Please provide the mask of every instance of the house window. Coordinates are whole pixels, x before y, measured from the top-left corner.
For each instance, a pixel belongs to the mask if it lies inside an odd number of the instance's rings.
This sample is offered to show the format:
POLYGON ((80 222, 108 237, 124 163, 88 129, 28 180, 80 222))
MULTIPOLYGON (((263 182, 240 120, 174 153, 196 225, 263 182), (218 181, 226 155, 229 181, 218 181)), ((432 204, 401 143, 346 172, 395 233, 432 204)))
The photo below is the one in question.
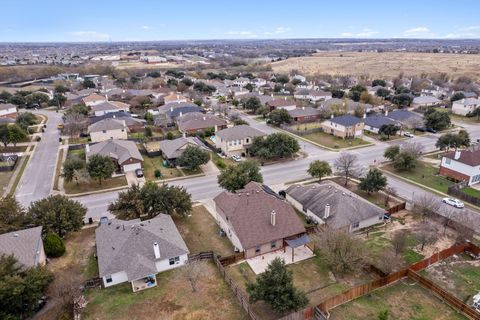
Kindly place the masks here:
POLYGON ((102 133, 106 133, 106 130, 102 130, 102 133))
POLYGON ((359 222, 356 222, 352 224, 352 228, 358 228, 359 226, 359 222))
POLYGON ((249 138, 246 138, 246 143, 249 143, 249 138))
POLYGON ((271 249, 273 249, 277 247, 277 245, 276 241, 272 241, 271 244, 271 249))
POLYGON ((449 165, 451 163, 451 159, 447 158, 445 159, 445 163, 449 165))
POLYGON ((260 253, 261 251, 261 247, 259 246, 258 245, 255 249, 255 253, 260 253))
POLYGON ((177 257, 171 258, 169 260, 169 265, 173 265, 178 263, 180 261, 178 255, 177 257))
POLYGON ((111 276, 112 275, 109 275, 105 277, 106 283, 111 283, 113 280, 111 276))

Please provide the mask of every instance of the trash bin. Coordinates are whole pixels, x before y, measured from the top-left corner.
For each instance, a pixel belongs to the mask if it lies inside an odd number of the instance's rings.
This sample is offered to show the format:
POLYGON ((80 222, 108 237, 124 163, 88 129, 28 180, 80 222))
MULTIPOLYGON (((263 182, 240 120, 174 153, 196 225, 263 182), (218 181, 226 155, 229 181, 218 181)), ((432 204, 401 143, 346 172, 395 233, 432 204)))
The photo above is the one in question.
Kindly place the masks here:
POLYGON ((93 218, 91 217, 88 218, 88 223, 91 224, 93 224, 93 218))

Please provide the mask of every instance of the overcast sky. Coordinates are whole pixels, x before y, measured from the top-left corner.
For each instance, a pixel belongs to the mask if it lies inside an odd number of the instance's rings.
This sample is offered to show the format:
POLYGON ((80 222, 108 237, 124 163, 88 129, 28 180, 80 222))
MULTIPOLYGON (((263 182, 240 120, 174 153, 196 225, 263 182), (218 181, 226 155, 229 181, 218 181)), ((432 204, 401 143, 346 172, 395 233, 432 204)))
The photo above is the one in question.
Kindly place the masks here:
POLYGON ((312 38, 476 38, 480 38, 480 0, 455 0, 351 1, 281 1, 261 0, 253 1, 187 0, 181 1, 149 0, 124 1, 102 0, 63 1, 55 0, 0 0, 1 15, 0 24, 0 42, 85 41, 126 41, 159 40, 218 39, 312 38))

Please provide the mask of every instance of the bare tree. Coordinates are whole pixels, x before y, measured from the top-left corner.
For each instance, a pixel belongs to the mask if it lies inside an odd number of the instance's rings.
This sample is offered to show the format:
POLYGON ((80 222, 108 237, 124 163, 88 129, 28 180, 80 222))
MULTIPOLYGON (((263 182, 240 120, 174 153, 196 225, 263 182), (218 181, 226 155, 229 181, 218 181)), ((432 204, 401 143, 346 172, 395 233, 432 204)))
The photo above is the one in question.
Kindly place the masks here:
POLYGON ((318 247, 321 248, 322 254, 332 271, 343 274, 355 271, 362 267, 368 259, 368 253, 363 243, 351 233, 341 230, 336 230, 332 228, 326 227, 320 233, 315 236, 315 241, 318 247))
POLYGON ((86 168, 81 168, 83 169, 75 170, 74 173, 73 180, 75 181, 77 185, 85 183, 88 183, 90 180, 90 176, 86 168))
POLYGON ((65 121, 64 132, 68 135, 74 137, 72 136, 77 136, 81 133, 86 131, 88 125, 87 122, 86 116, 82 114, 74 112, 66 114, 65 117, 65 121))
POLYGON ((334 161, 334 165, 335 169, 339 171, 345 178, 345 182, 344 185, 347 186, 348 182, 351 177, 352 176, 358 174, 360 170, 359 167, 358 161, 358 157, 355 155, 351 153, 345 152, 341 152, 340 157, 338 158, 334 161))
POLYGON ((57 275, 55 280, 51 288, 51 293, 54 298, 59 301, 61 306, 64 313, 71 316, 68 318, 73 318, 73 312, 75 308, 77 310, 81 307, 78 302, 81 300, 82 292, 82 288, 83 282, 81 277, 79 273, 72 272, 67 275, 61 273, 57 275))
MULTIPOLYGON (((456 241, 460 243, 467 241, 472 241, 472 240, 474 236, 474 230, 470 227, 472 224, 472 218, 467 216, 467 215, 462 214, 455 217, 454 229, 456 230, 457 234, 456 241)), ((476 216, 475 219, 477 219, 476 216)))
POLYGON ((413 211, 421 216, 423 221, 428 215, 438 214, 441 204, 439 200, 434 196, 428 193, 421 193, 423 194, 419 196, 414 199, 414 206, 413 211))
POLYGON ((418 158, 423 152, 423 148, 424 149, 422 144, 415 142, 411 143, 406 143, 402 145, 401 146, 401 151, 403 151, 411 153, 414 157, 418 158))
POLYGON ((387 185, 388 186, 383 189, 385 195, 384 202, 385 207, 388 207, 388 205, 392 196, 396 196, 397 194, 397 193, 396 189, 392 187, 387 185))
POLYGON ((395 251, 390 247, 386 247, 380 254, 380 255, 375 261, 374 265, 381 270, 386 273, 389 274, 394 271, 398 269, 398 267, 402 265, 404 262, 403 257, 397 255, 395 251))
POLYGON ((182 273, 189 282, 191 286, 192 290, 192 292, 196 292, 197 290, 197 284, 200 279, 201 278, 206 275, 206 271, 207 266, 205 262, 200 260, 189 260, 182 268, 182 273))
POLYGON ((437 241, 438 237, 437 236, 437 231, 433 225, 431 223, 424 221, 425 222, 421 222, 415 235, 421 246, 421 251, 423 251, 425 246, 427 246, 433 244, 437 241))
POLYGON ((395 232, 391 240, 394 251, 396 256, 403 253, 405 249, 407 240, 407 234, 404 230, 400 230, 396 232, 395 232))
POLYGON ((446 234, 446 229, 451 225, 452 221, 452 219, 455 215, 455 211, 451 208, 447 208, 442 214, 441 217, 443 229, 443 236, 447 235, 446 234))

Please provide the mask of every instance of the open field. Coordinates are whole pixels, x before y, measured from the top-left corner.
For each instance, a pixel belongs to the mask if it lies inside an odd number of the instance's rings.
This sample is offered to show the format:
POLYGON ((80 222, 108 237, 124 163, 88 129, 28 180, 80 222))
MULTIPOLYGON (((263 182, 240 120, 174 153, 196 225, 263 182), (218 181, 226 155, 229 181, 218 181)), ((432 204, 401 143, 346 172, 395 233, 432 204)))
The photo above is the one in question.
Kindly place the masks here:
POLYGON ((331 320, 346 320, 379 319, 379 313, 388 310, 389 315, 388 319, 404 320, 419 319, 453 320, 467 319, 418 284, 410 280, 403 280, 395 284, 375 291, 369 294, 330 310, 331 320))
POLYGON ((290 58, 286 60, 272 63, 271 65, 274 71, 280 73, 287 73, 291 70, 296 70, 305 75, 320 74, 343 75, 368 75, 372 77, 389 78, 397 77, 402 71, 406 76, 417 75, 424 73, 431 74, 444 72, 453 77, 464 75, 475 77, 480 77, 480 55, 447 54, 393 52, 376 53, 372 52, 322 52, 308 57, 302 57, 290 58))
POLYGON ((87 296, 88 304, 82 315, 82 319, 106 320, 111 319, 119 320, 124 319, 161 319, 180 320, 187 319, 194 320, 198 319, 227 320, 245 320, 249 318, 234 298, 231 291, 212 262, 207 262, 205 270, 205 275, 201 277, 197 285, 197 292, 193 292, 188 281, 179 269, 170 270, 157 275, 158 286, 134 294, 130 284, 126 283, 103 289, 88 290, 87 296))

